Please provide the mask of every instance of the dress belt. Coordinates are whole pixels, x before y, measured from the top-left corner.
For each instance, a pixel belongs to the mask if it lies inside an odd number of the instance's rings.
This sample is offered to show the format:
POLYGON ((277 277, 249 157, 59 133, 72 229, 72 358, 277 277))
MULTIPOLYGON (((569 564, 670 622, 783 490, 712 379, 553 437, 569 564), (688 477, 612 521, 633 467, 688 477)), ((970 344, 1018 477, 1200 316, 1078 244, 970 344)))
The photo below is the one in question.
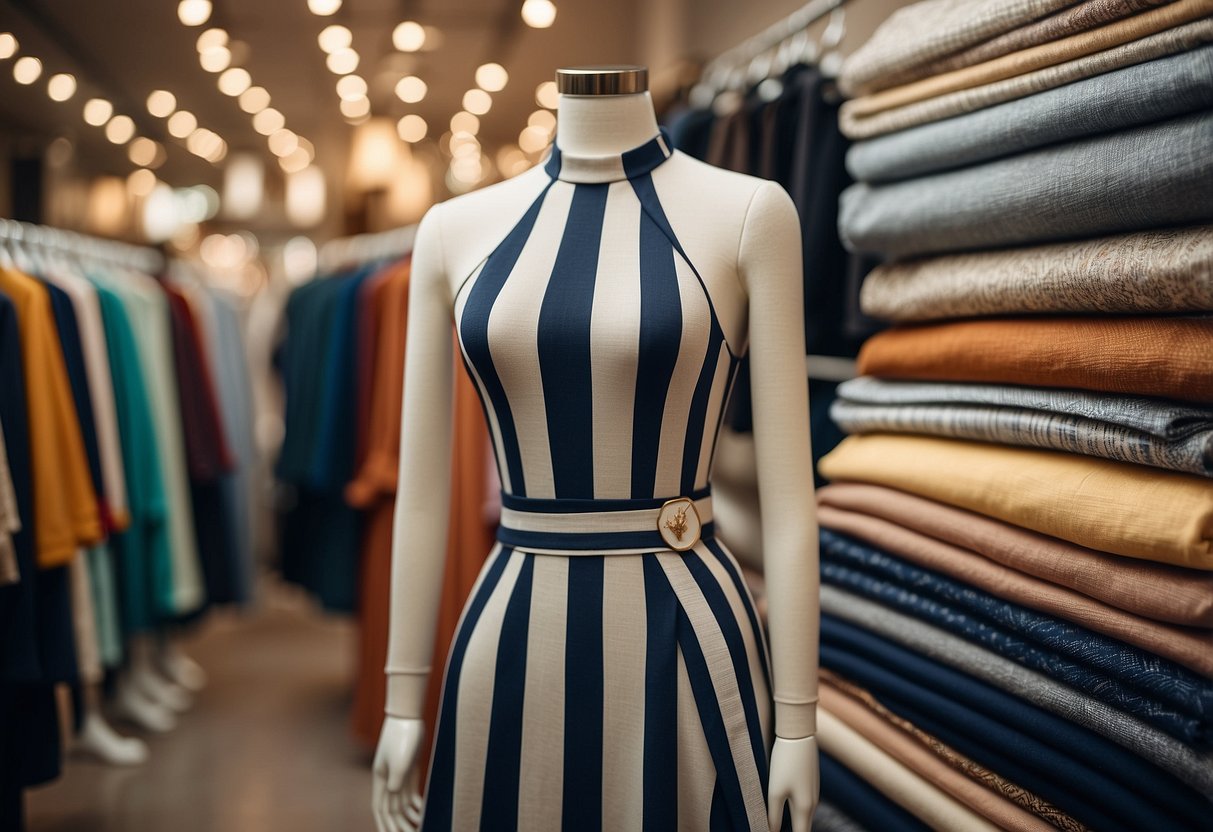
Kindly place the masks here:
POLYGON ((712 537, 714 529, 710 488, 705 488, 689 495, 665 499, 603 500, 537 499, 503 495, 501 517, 497 538, 501 544, 523 551, 539 554, 576 555, 634 554, 661 551, 687 551, 702 539, 712 537))

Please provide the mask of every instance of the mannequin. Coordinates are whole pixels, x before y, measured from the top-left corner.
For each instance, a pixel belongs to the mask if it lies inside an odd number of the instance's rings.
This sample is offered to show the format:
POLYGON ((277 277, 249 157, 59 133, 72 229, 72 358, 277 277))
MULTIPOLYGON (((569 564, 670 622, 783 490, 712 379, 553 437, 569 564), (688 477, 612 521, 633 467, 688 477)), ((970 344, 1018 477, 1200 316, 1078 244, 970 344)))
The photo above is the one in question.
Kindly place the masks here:
MULTIPOLYGON (((509 455, 511 437, 483 380, 484 368, 474 360, 475 336, 468 323, 481 281, 492 282, 488 275, 501 251, 529 221, 542 230, 520 243, 524 258, 531 247, 543 248, 550 256, 533 268, 509 272, 508 280, 524 282, 511 298, 521 298, 521 305, 507 310, 508 318, 498 329, 514 325, 515 313, 543 325, 543 295, 528 294, 527 282, 538 272, 548 273, 553 259, 583 252, 594 245, 565 244, 571 237, 543 239, 545 199, 560 205, 554 179, 563 187, 571 183, 611 183, 611 200, 631 194, 626 185, 637 175, 637 195, 652 183, 658 196, 639 197, 643 208, 633 208, 643 230, 644 217, 666 213, 674 232, 662 229, 682 256, 678 287, 685 306, 682 319, 692 325, 711 314, 705 325, 722 343, 717 377, 724 378, 720 368, 748 349, 751 359, 755 406, 755 435, 763 513, 774 702, 774 742, 770 752, 765 807, 760 793, 747 792, 745 812, 732 814, 732 828, 788 829, 783 823, 785 803, 790 816, 792 832, 808 832, 818 797, 818 773, 816 733, 818 603, 817 529, 815 520, 808 432, 807 384, 803 370, 802 282, 798 220, 788 195, 771 183, 710 167, 670 149, 659 133, 643 68, 589 68, 560 71, 559 132, 553 158, 516 178, 435 206, 421 223, 414 253, 406 360, 401 462, 393 550, 391 641, 388 656, 388 710, 374 765, 374 811, 381 830, 414 829, 418 822, 416 758, 427 731, 419 718, 432 656, 436 612, 449 507, 448 477, 451 442, 450 412, 451 380, 445 369, 452 365, 450 321, 462 322, 461 338, 465 360, 485 397, 506 495, 517 492, 524 472, 535 492, 551 485, 526 467, 549 445, 553 460, 548 463, 551 478, 586 476, 586 471, 574 465, 561 469, 556 457, 566 459, 586 452, 582 444, 568 448, 560 430, 548 430, 547 442, 525 448, 525 435, 544 414, 543 402, 511 398, 521 429, 519 444, 529 456, 521 465, 509 455), (638 158, 646 167, 637 171, 638 158)), ((466 656, 455 657, 463 629, 471 630, 472 651, 482 618, 500 614, 500 609, 484 612, 497 602, 498 582, 531 580, 532 565, 536 576, 555 561, 567 561, 570 574, 588 561, 554 543, 550 553, 524 531, 516 532, 503 517, 503 531, 466 609, 447 670, 447 681, 435 755, 442 750, 444 731, 450 730, 452 754, 465 754, 467 732, 480 730, 473 724, 460 734, 446 724, 449 697, 451 712, 476 706, 456 701, 456 696, 475 699, 481 692, 475 680, 460 688, 457 673, 468 673, 466 656)), ((639 553, 649 566, 659 560, 669 576, 678 576, 683 564, 711 562, 703 547, 710 532, 710 500, 687 494, 687 475, 696 473, 685 457, 675 463, 683 466, 683 489, 678 487, 678 472, 666 470, 659 458, 652 498, 678 497, 651 509, 660 527, 658 545, 651 545, 652 532, 638 532, 645 540, 641 548, 607 553, 605 568, 623 567, 628 554, 639 553), (690 548, 679 547, 684 531, 697 540, 690 548)), ((526 804, 528 791, 543 787, 545 772, 527 769, 510 773, 504 765, 497 772, 485 765, 484 792, 507 780, 506 792, 518 785, 512 778, 522 777, 520 800, 506 803, 517 811, 520 826, 528 828, 576 827, 570 818, 583 808, 565 801, 564 816, 547 817, 545 805, 526 804)), ((652 413, 641 406, 642 391, 637 393, 635 436, 627 434, 624 449, 610 447, 593 458, 594 493, 591 502, 599 503, 598 481, 607 482, 630 450, 634 459, 643 459, 636 447, 652 413)), ((601 817, 592 819, 606 829, 640 827, 638 791, 616 800, 604 785, 601 797, 601 817)), ((607 756, 622 753, 640 740, 620 735, 647 730, 625 706, 625 717, 610 725, 604 715, 602 735, 590 739, 603 743, 607 756)), ((716 800, 710 783, 700 802, 678 800, 678 828, 706 828, 709 802, 715 821, 716 800), (693 819, 696 811, 704 815, 699 823, 693 819)), ((579 375, 561 379, 568 384, 542 387, 537 399, 545 395, 561 403, 546 411, 548 422, 576 409, 579 375)), ((573 641, 572 631, 594 615, 574 607, 569 583, 568 643, 592 650, 613 632, 610 628, 591 632, 589 640, 573 641)), ((592 444, 608 444, 617 426, 615 416, 632 413, 629 398, 625 410, 594 412, 592 444)), ((735 680, 713 676, 713 685, 723 679, 723 687, 753 683, 763 714, 771 701, 758 673, 747 675, 743 666, 735 680)), ((561 673, 543 675, 542 667, 524 696, 542 699, 550 692, 546 683, 563 684, 561 673)), ((433 821, 435 828, 469 825, 469 817, 479 817, 479 806, 469 815, 456 794, 453 821, 444 817, 433 821)), ((603 269, 601 257, 609 256, 610 247, 604 242, 597 268, 604 295, 618 286, 610 268, 603 269)), ((695 366, 690 374, 675 364, 669 377, 670 392, 702 372, 695 366)), ((696 485, 706 479, 711 463, 710 452, 700 455, 696 485)), ((580 737, 581 726, 570 716, 563 729, 566 753, 570 734, 580 737)), ((737 628, 746 633, 744 615, 732 622, 727 615, 721 621, 721 632, 737 628)), ((432 788, 426 812, 451 812, 448 783, 445 802, 435 810, 432 788)), ((637 337, 626 330, 611 343, 634 349, 637 337)), ((636 265, 626 251, 611 263, 621 272, 636 265)), ((554 374, 578 358, 568 351, 557 355, 554 374)), ((612 710, 611 696, 628 697, 629 690, 609 685, 605 711, 612 710)), ((602 528, 624 532, 622 515, 613 515, 602 528)), ((666 828, 672 823, 650 823, 648 790, 644 799, 644 825, 666 828)), ((525 721, 532 715, 523 705, 521 733, 540 729, 525 721)), ((571 314, 578 298, 558 304, 560 314, 571 314)), ((721 553, 718 571, 729 572, 731 557, 721 553)), ((565 754, 564 777, 580 775, 575 763, 571 769, 565 754)), ((594 372, 608 377, 619 369, 610 363, 594 372)), ((491 690, 483 707, 497 709, 498 699, 491 690)), ((580 695, 577 673, 568 676, 574 695, 580 695)), ((613 602, 599 597, 605 622, 613 602)), ((591 768, 591 778, 623 775, 591 768)), ((500 603, 508 617, 517 595, 500 603)), ((557 699, 558 716, 563 719, 570 706, 557 699)), ((731 598, 735 610, 750 602, 738 595, 731 598)), ((709 425, 704 428, 705 449, 712 441, 709 409, 709 425)), ((764 752, 753 757, 760 769, 767 765, 764 752)), ((498 661, 511 661, 509 649, 498 652, 498 661)), ((712 387, 715 405, 723 404, 717 390, 728 386, 712 387)), ((510 384, 528 383, 519 375, 506 380, 510 384)), ((431 788, 440 773, 436 762, 430 780, 431 788)), ((687 713, 678 711, 679 733, 687 713)), ((544 722, 544 711, 536 710, 534 720, 544 722)), ((633 371, 632 379, 649 368, 643 365, 633 371)), ((558 639, 564 636, 562 621, 555 632, 558 639)), ((594 396, 595 407, 611 407, 594 396)), ((650 585, 645 582, 640 593, 647 598, 650 585)), ((513 501, 521 505, 531 502, 528 496, 513 501)), ((609 347, 594 343, 601 356, 609 347)), ((638 767, 623 765, 619 769, 627 773, 638 767)), ((640 500, 614 500, 641 505, 640 500)), ((701 377, 716 366, 714 359, 701 377)), ((666 407, 677 393, 668 393, 666 407)), ((558 517, 553 528, 564 529, 558 517)), ((602 231, 602 240, 609 241, 608 231, 602 231)), ((577 280, 561 273, 560 280, 577 280)), ((639 292, 650 291, 642 281, 639 292)), ((715 755, 706 764, 724 759, 715 755)), ((600 361, 616 360, 612 353, 600 361)), ((690 431, 691 418, 682 423, 690 431)), ((532 502, 560 503, 559 499, 532 502)), ((533 661, 525 652, 523 663, 533 661)), ((554 771, 560 777, 559 760, 554 771)))

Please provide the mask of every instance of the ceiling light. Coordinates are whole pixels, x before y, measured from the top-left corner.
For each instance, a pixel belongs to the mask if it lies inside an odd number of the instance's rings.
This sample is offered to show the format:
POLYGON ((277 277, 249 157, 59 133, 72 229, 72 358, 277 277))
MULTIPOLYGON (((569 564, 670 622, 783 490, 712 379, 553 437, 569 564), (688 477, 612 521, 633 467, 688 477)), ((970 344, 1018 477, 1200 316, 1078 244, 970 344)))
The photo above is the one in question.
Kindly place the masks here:
POLYGON ((395 93, 404 103, 417 103, 424 99, 428 89, 426 83, 418 77, 409 75, 403 78, 395 85, 395 93))
POLYGON ((279 164, 282 170, 287 173, 294 173, 305 168, 311 163, 311 159, 303 147, 297 147, 294 151, 279 158, 279 164))
POLYGON ((167 118, 176 108, 176 98, 171 92, 164 90, 155 90, 148 95, 146 105, 149 113, 154 116, 160 118, 167 118))
POLYGON ((116 115, 107 124, 105 128, 105 134, 108 140, 115 144, 124 144, 132 139, 135 132, 135 126, 133 121, 129 116, 123 115, 116 115))
POLYGON ((496 92, 501 90, 507 85, 509 75, 499 63, 487 63, 482 65, 476 70, 475 77, 476 84, 482 89, 489 92, 496 92))
POLYGON ((231 51, 225 46, 214 46, 199 54, 200 64, 204 70, 214 73, 220 72, 227 68, 231 63, 232 58, 231 51))
POLYGON ((418 142, 425 138, 429 126, 421 116, 414 114, 407 114, 397 122, 397 132, 401 140, 410 143, 418 142))
POLYGON ((273 108, 266 108, 257 113, 253 119, 253 125, 255 130, 263 135, 267 136, 271 134, 285 126, 285 119, 279 111, 273 108))
POLYGON ((550 27, 554 22, 557 11, 554 3, 549 0, 524 0, 521 11, 522 19, 528 26, 541 29, 550 27))
POLYGON ((77 82, 73 75, 65 73, 52 75, 48 81, 48 96, 53 100, 59 102, 65 101, 71 98, 75 93, 77 89, 77 82))
POLYGON ((83 117, 86 123, 93 126, 100 126, 104 124, 109 120, 113 113, 113 106, 109 101, 99 98, 88 99, 83 108, 83 117))
POLYGON ((207 51, 209 49, 222 46, 227 46, 229 39, 228 33, 223 28, 212 28, 204 31, 199 35, 196 41, 196 50, 200 53, 207 51))
POLYGON ((318 43, 323 52, 330 53, 349 47, 352 42, 352 34, 346 26, 333 24, 325 27, 318 36, 318 43))
POLYGON ((416 52, 424 46, 426 38, 426 31, 421 25, 413 21, 405 21, 396 26, 392 34, 393 44, 397 50, 404 52, 416 52))
POLYGON ((315 158, 315 148, 312 142, 302 136, 298 136, 299 151, 306 153, 309 163, 315 158))
POLYGON ((130 174, 127 180, 127 187, 130 194, 137 197, 146 197, 153 191, 157 182, 157 178, 153 172, 145 168, 140 168, 130 174))
POLYGON ((186 144, 188 150, 197 156, 211 160, 224 144, 222 138, 214 132, 206 128, 198 128, 188 136, 186 144))
POLYGON ((283 128, 270 135, 268 139, 268 144, 271 151, 275 156, 282 157, 289 155, 299 148, 299 144, 297 135, 289 129, 283 128))
POLYGON ((223 94, 234 97, 246 91, 251 86, 251 77, 248 71, 242 68, 234 67, 226 70, 220 74, 218 81, 218 88, 223 94))
POLYGON ((132 163, 141 167, 155 167, 163 152, 163 148, 155 141, 146 137, 136 137, 127 148, 128 157, 132 163))
POLYGON ((321 222, 326 214, 327 185, 323 171, 314 165, 292 173, 286 179, 284 200, 287 217, 295 225, 301 227, 313 226, 321 222))
POLYGON ((496 155, 496 163, 503 176, 509 178, 527 170, 530 166, 525 154, 515 145, 511 144, 500 147, 496 155))
POLYGON ((0 60, 11 58, 18 50, 19 44, 15 36, 8 32, 0 33, 0 60))
POLYGON ((353 99, 343 99, 340 103, 340 109, 343 115, 348 119, 359 119, 369 115, 371 107, 369 99, 365 97, 353 99))
POLYGON ((491 109, 492 103, 492 98, 488 93, 481 89, 470 89, 464 95, 462 101, 465 110, 475 115, 484 115, 491 109))
POLYGON ((255 114, 260 112, 268 107, 271 99, 269 94, 263 87, 257 86, 253 86, 241 93, 239 97, 239 106, 245 112, 251 114, 255 114))
POLYGON ((335 13, 342 5, 342 0, 308 0, 308 7, 311 12, 318 16, 329 16, 335 13))
POLYGON ((326 66, 333 73, 339 75, 346 75, 357 69, 359 62, 359 55, 354 49, 347 47, 330 53, 326 59, 326 66))
POLYGON ((459 157, 471 155, 479 155, 481 147, 479 142, 474 135, 464 132, 454 132, 450 140, 449 145, 450 152, 453 157, 459 157))
POLYGON ((453 133, 465 132, 469 134, 474 135, 478 133, 480 125, 479 119, 474 115, 465 111, 462 111, 455 114, 450 121, 450 128, 453 133))
POLYGON ((347 75, 338 80, 336 87, 339 97, 345 100, 351 100, 365 97, 368 90, 367 82, 359 76, 355 75, 347 75))
POLYGON ((42 63, 38 58, 30 56, 23 56, 16 61, 13 66, 13 75, 18 84, 27 85, 34 83, 40 76, 42 72, 42 63))
POLYGON ((520 148, 527 153, 536 153, 544 149, 549 142, 550 137, 547 131, 540 127, 536 126, 529 126, 520 132, 518 143, 520 148))
POLYGON ((197 127, 197 119, 191 112, 184 110, 179 110, 171 115, 167 122, 167 128, 170 134, 176 138, 183 139, 190 135, 197 127))
POLYGON ((549 133, 555 130, 556 126, 556 117, 551 111, 544 109, 533 111, 528 118, 528 126, 536 126, 548 131, 549 133))
POLYGON ((558 89, 554 81, 545 81, 537 86, 535 96, 535 100, 538 105, 547 109, 556 109, 559 102, 559 96, 558 89))
POLYGON ((177 11, 180 22, 187 26, 198 26, 203 24, 210 18, 212 11, 212 5, 210 0, 180 0, 177 11))
POLYGON ((217 137, 217 142, 212 151, 205 156, 206 160, 213 164, 217 164, 223 160, 226 156, 228 151, 228 147, 226 142, 221 137, 217 137))

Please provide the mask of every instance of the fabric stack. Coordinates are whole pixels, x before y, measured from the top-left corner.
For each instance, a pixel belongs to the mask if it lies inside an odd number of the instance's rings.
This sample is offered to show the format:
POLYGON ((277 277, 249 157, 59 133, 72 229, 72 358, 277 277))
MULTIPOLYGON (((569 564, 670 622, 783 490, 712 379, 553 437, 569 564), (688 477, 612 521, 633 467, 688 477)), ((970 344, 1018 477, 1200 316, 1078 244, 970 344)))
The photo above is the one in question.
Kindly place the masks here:
POLYGON ((819 465, 832 484, 819 491, 822 553, 822 723, 824 823, 882 829, 1208 829, 1213 811, 1213 316, 1213 225, 1213 167, 1213 3, 1200 0, 927 0, 896 13, 844 66, 843 131, 856 140, 847 162, 858 182, 843 195, 839 226, 847 245, 888 258, 864 281, 863 311, 897 324, 863 345, 858 378, 842 385, 831 415, 850 436, 819 465))

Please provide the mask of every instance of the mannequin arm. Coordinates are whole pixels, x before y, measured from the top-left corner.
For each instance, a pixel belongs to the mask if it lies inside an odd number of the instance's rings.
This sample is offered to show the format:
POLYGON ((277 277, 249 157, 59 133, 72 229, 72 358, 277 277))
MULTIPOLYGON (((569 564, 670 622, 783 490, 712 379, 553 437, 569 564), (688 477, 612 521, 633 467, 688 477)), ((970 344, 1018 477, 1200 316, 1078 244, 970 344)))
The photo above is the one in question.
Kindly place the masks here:
POLYGON ((749 298, 749 340, 755 445, 764 547, 764 568, 773 672, 776 742, 772 758, 769 803, 772 813, 781 812, 785 800, 790 802, 794 832, 806 832, 816 801, 817 762, 815 741, 803 742, 816 734, 819 603, 818 541, 813 489, 804 340, 802 266, 797 215, 789 196, 775 183, 764 183, 754 195, 744 224, 739 251, 739 272, 749 298))

